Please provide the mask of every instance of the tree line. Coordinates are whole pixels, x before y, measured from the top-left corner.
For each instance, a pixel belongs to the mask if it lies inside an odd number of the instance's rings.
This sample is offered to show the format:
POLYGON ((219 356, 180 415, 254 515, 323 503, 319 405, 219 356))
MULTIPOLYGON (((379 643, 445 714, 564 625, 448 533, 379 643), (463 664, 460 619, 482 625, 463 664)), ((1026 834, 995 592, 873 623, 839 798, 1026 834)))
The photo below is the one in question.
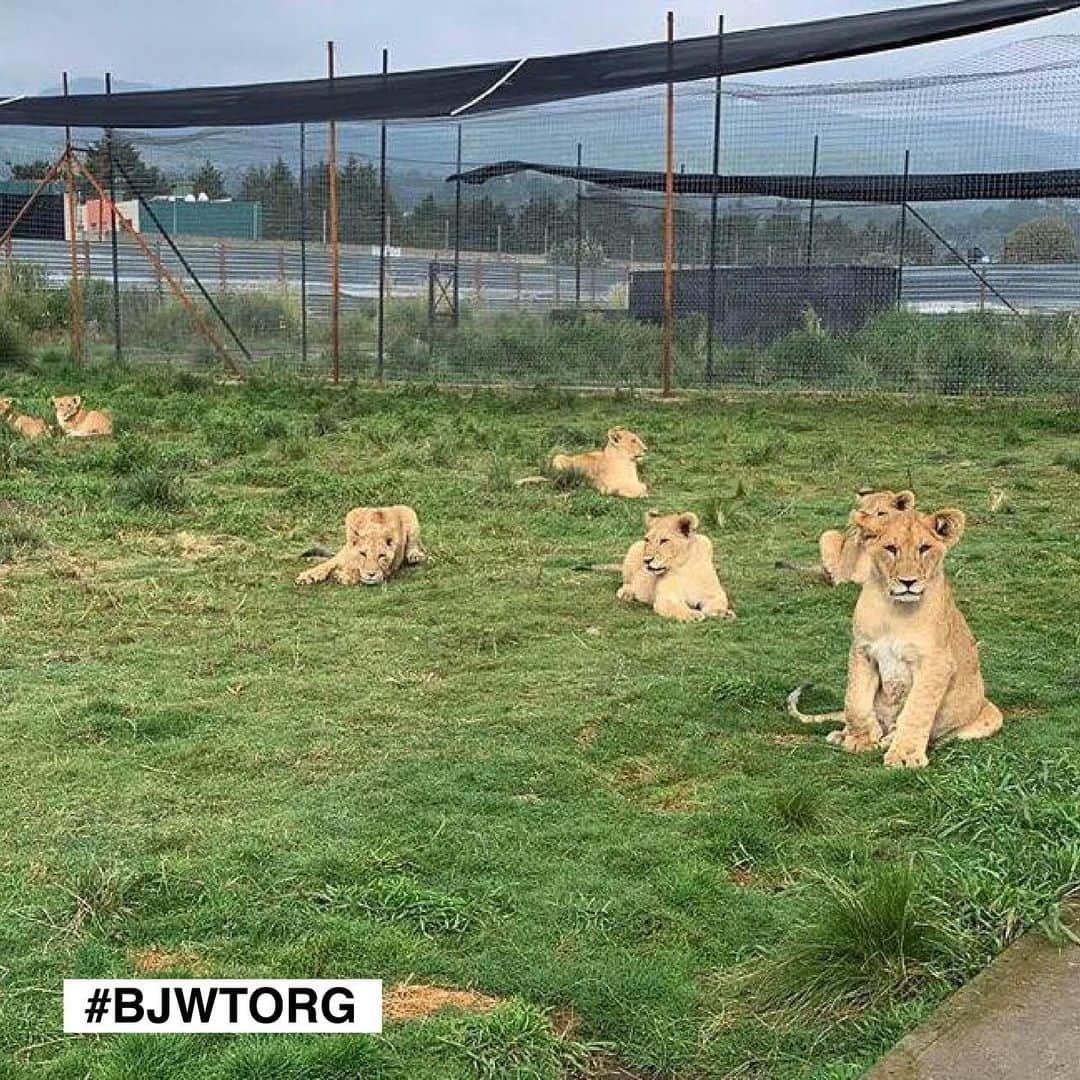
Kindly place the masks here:
MULTIPOLYGON (((437 251, 452 248, 459 228, 461 250, 537 255, 565 263, 599 264, 606 260, 655 262, 662 258, 662 204, 655 194, 589 190, 581 197, 575 188, 546 186, 511 204, 493 199, 486 191, 464 187, 459 222, 452 188, 440 199, 431 191, 407 208, 389 185, 384 197, 388 243, 437 251)), ((746 200, 725 201, 713 240, 707 199, 682 199, 675 214, 677 258, 686 266, 707 263, 714 247, 718 264, 798 265, 808 257, 819 263, 895 264, 899 257, 900 223, 895 208, 847 215, 835 208, 818 208, 812 235, 804 205, 746 200)), ((324 241, 328 237, 329 172, 325 161, 311 162, 305 170, 303 199, 298 175, 281 156, 270 165, 251 165, 230 183, 221 167, 209 159, 178 183, 213 200, 232 197, 261 204, 265 239, 324 241)), ((382 206, 378 169, 351 156, 338 168, 339 238, 343 243, 378 244, 382 206)), ((1076 243, 1069 224, 1045 218, 1018 226, 1003 240, 1004 261, 1068 261, 1077 258, 1076 243)), ((172 193, 175 179, 142 157, 134 143, 116 137, 111 160, 117 163, 116 187, 119 199, 172 193)), ((950 256, 910 220, 903 238, 905 264, 929 264, 950 256)), ((107 191, 111 166, 107 145, 103 139, 89 146, 86 164, 107 191)), ((41 178, 50 163, 38 161, 9 166, 14 178, 41 178)), ((80 196, 94 198, 92 186, 79 178, 80 196)))

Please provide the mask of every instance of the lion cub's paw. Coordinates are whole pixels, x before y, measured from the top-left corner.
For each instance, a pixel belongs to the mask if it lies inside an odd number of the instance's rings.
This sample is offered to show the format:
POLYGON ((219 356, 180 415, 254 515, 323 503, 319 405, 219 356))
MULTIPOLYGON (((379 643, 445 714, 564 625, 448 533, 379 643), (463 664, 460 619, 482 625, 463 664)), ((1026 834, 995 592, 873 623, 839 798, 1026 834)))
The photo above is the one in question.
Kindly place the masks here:
POLYGON ((879 744, 879 734, 872 731, 855 733, 849 730, 844 730, 840 744, 844 750, 850 753, 865 753, 877 749, 879 744))
POLYGON ((893 743, 889 748, 884 757, 884 764, 889 767, 906 768, 922 768, 928 766, 928 757, 926 751, 917 747, 906 747, 902 744, 893 743))
POLYGON ((627 584, 619 588, 616 594, 617 599, 627 602, 631 602, 635 600, 635 596, 633 588, 627 584))
POLYGON ((323 579, 321 575, 312 570, 308 570, 298 575, 295 580, 295 584, 301 586, 309 586, 319 584, 323 579))

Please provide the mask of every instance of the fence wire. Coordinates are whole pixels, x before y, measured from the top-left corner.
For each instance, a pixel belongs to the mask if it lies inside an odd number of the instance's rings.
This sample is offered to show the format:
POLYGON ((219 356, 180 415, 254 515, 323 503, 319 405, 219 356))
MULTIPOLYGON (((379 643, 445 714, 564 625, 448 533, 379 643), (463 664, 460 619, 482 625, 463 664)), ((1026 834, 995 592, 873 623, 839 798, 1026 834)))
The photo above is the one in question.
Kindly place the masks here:
MULTIPOLYGON (((665 87, 448 120, 396 122, 383 127, 373 123, 337 123, 340 348, 336 364, 331 323, 333 239, 328 125, 166 132, 115 132, 110 157, 104 132, 74 131, 71 143, 107 190, 114 164, 118 208, 146 242, 152 257, 126 234, 117 245, 123 355, 133 362, 215 364, 221 361, 169 284, 175 278, 237 357, 222 317, 256 362, 311 375, 462 382, 654 387, 660 384, 664 196, 523 172, 476 185, 447 181, 455 173, 506 160, 662 172, 665 164, 665 87)), ((964 393, 1080 390, 1080 213, 1072 199, 885 204, 680 194, 674 204, 675 383, 680 387, 875 389, 964 393)), ((824 176, 874 176, 1060 169, 1080 166, 1080 37, 1051 37, 999 48, 910 79, 780 86, 730 78, 721 88, 719 142, 714 146, 716 84, 711 80, 675 88, 675 169, 710 174, 715 152, 723 175, 824 176)), ((0 317, 40 344, 60 344, 69 319, 70 254, 61 183, 55 183, 0 256, 0 317)), ((91 353, 107 355, 114 346, 111 214, 87 181, 77 180, 76 246, 91 353)), ((0 127, 0 234, 64 145, 64 133, 0 127)))

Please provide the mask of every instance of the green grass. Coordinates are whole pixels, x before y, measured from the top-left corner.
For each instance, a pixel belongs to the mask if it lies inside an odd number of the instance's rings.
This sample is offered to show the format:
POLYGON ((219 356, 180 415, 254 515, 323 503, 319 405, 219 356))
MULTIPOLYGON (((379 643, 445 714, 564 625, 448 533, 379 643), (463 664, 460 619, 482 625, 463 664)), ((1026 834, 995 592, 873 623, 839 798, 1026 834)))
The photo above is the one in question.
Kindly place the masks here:
POLYGON ((1053 921, 1054 903, 1080 879, 1080 671, 1075 609, 1080 491, 1076 414, 1053 404, 711 399, 671 405, 625 396, 313 388, 267 377, 228 387, 189 373, 80 372, 54 357, 38 369, 10 376, 4 391, 29 402, 77 387, 90 405, 114 410, 116 440, 9 444, 0 472, 0 695, 6 706, 0 742, 0 1072, 47 1077, 544 1078, 581 1075, 614 1064, 647 1077, 852 1078, 1026 926, 1053 921), (916 488, 923 506, 960 505, 970 529, 950 561, 959 599, 979 640, 990 693, 1008 715, 1000 738, 939 748, 922 774, 887 772, 876 759, 843 755, 789 722, 783 700, 794 684, 814 681, 805 708, 834 708, 842 701, 852 595, 772 570, 775 559, 812 560, 820 530, 842 521, 860 484, 916 488), (59 1038, 61 978, 132 975, 141 952, 176 953, 177 975, 384 978, 469 987, 506 1000, 495 1012, 389 1025, 381 1038, 59 1038), (616 561, 641 531, 646 506, 699 513, 740 619, 683 627, 615 601, 617 576, 573 568, 616 561), (417 507, 431 560, 379 590, 293 587, 305 546, 336 541, 349 506, 401 501, 417 507), (598 445, 616 423, 637 429, 649 444, 647 505, 605 498, 582 484, 515 486, 556 451, 598 445), (1009 512, 990 512, 990 488, 1005 491, 1009 512))

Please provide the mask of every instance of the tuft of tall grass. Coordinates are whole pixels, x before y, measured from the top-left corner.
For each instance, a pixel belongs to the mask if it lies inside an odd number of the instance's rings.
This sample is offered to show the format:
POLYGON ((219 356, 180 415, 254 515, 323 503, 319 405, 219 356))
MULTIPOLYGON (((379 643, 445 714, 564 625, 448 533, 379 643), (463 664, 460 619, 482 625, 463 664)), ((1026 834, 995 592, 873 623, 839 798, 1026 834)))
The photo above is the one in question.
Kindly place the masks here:
POLYGON ((187 502, 184 480, 178 473, 168 468, 159 466, 139 466, 117 484, 117 497, 122 506, 131 509, 153 509, 165 511, 176 511, 184 508, 187 502))
POLYGON ((795 927, 785 952, 764 963, 751 978, 763 1005, 819 1014, 849 1014, 888 1000, 912 996, 928 984, 946 977, 953 951, 949 926, 937 915, 911 865, 893 864, 881 868, 860 888, 836 878, 821 879, 823 901, 814 914, 795 927))

